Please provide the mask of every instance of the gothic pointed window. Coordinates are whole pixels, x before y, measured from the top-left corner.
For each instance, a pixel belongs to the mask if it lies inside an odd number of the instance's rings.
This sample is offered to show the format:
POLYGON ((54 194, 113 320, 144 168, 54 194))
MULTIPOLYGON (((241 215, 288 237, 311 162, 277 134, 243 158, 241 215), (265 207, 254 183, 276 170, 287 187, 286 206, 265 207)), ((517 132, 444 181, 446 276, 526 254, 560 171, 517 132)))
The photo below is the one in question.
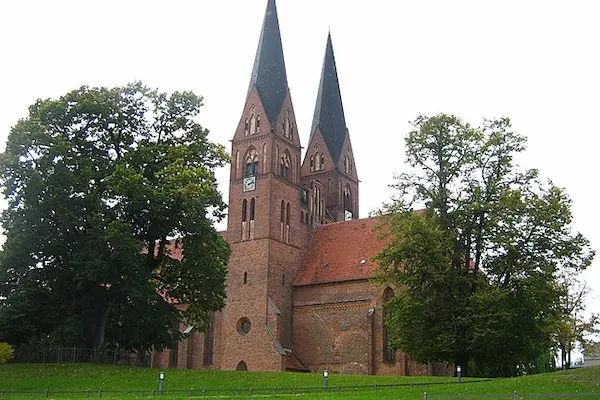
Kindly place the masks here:
POLYGON ((249 240, 253 240, 254 238, 255 216, 255 209, 256 207, 255 202, 256 204, 255 198, 251 198, 250 205, 250 211, 249 232, 249 240))
POLYGON ((252 132, 257 134, 260 133, 260 115, 257 115, 256 118, 256 125, 255 130, 256 131, 252 132))
POLYGON ((352 174, 352 160, 349 155, 345 155, 344 158, 344 172, 349 173, 347 174, 352 174))
POLYGON ((290 166, 290 158, 288 153, 284 151, 283 155, 280 160, 280 176, 285 179, 289 179, 290 173, 289 174, 290 166))
POLYGON ((287 109, 287 116, 283 118, 283 136, 289 139, 293 139, 292 132, 292 131, 291 110, 287 109))
POLYGON ((320 153, 316 153, 314 157, 315 159, 315 171, 319 171, 321 168, 321 158, 319 154, 320 153))
POLYGON ((267 159, 268 161, 267 154, 267 143, 263 144, 262 157, 263 155, 263 168, 262 166, 263 171, 261 172, 266 173, 267 173, 267 159))
POLYGON ((256 149, 252 149, 246 158, 246 171, 245 176, 248 177, 258 175, 259 167, 259 157, 258 153, 256 149))
POLYGON ((320 168, 321 170, 325 168, 324 167, 325 162, 323 153, 321 153, 320 158, 320 168))
POLYGON ((283 241, 284 239, 284 232, 285 212, 285 204, 284 200, 281 201, 280 218, 280 240, 283 241))
POLYGON ((344 210, 352 212, 353 208, 352 207, 352 193, 349 187, 347 185, 344 189, 343 198, 344 206, 344 210))
POLYGON ((242 203, 242 212, 241 233, 241 240, 244 241, 247 239, 248 226, 247 221, 247 215, 248 203, 246 199, 244 199, 242 203))
POLYGON ((315 168, 315 159, 314 155, 311 155, 310 158, 310 172, 314 172, 315 168))
POLYGON ((250 119, 248 118, 245 119, 244 128, 244 134, 247 135, 249 134, 249 131, 250 119))
POLYGON ((290 203, 287 203, 286 208, 286 231, 285 238, 286 243, 289 243, 290 241, 290 203))
POLYGON ((249 133, 252 134, 256 133, 257 125, 257 121, 256 108, 257 107, 253 106, 250 108, 249 115, 249 133))

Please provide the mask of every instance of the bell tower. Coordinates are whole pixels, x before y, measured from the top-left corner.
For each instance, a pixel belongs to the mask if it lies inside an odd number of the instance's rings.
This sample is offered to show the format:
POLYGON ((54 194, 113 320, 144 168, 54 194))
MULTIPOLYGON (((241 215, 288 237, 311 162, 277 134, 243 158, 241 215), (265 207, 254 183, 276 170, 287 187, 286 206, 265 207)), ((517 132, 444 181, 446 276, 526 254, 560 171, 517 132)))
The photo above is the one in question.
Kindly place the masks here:
POLYGON ((331 37, 329 33, 326 47, 321 76, 310 134, 310 138, 302 167, 302 184, 307 190, 309 194, 309 223, 313 226, 325 223, 358 218, 359 213, 358 194, 358 186, 359 182, 355 164, 349 132, 346 124, 331 37))
POLYGON ((301 266, 307 246, 310 229, 305 216, 308 209, 301 199, 300 180, 300 162, 301 146, 288 84, 275 0, 268 0, 244 107, 232 140, 232 163, 231 167, 227 240, 232 245, 227 285, 227 305, 221 314, 219 356, 215 366, 227 370, 242 368, 250 370, 284 370, 291 341, 292 307, 292 282, 301 266))

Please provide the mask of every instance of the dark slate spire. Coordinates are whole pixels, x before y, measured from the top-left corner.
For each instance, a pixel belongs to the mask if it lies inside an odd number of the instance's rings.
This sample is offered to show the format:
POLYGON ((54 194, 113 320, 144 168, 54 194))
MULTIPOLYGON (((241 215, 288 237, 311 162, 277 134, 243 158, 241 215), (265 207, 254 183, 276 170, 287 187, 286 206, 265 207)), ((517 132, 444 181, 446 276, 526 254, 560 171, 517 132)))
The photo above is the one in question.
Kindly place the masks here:
POLYGON ((253 86, 256 86, 269 120, 271 123, 275 123, 281 109, 284 100, 288 91, 288 86, 276 6, 275 0, 268 0, 262 29, 248 91, 248 96, 253 86))
POLYGON ((347 130, 343 108, 332 44, 331 36, 329 33, 328 37, 321 77, 311 131, 311 140, 318 126, 320 128, 323 136, 334 162, 338 161, 342 150, 347 130))

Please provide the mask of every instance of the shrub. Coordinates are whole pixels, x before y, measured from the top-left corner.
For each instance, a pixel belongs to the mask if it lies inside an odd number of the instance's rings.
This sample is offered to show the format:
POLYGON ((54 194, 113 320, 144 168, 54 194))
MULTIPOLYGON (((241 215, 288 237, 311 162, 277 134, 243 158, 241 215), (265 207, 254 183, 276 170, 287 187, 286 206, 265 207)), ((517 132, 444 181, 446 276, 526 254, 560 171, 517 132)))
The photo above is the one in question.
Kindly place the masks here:
POLYGON ((4 364, 13 359, 14 353, 12 346, 5 342, 0 342, 0 364, 4 364))

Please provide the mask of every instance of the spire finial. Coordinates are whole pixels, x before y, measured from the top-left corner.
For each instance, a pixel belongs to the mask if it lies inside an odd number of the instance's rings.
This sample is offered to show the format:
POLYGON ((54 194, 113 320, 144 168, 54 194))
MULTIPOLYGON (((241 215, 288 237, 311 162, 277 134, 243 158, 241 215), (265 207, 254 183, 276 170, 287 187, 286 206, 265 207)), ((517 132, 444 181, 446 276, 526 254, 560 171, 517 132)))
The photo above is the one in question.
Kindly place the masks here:
POLYGON ((323 65, 311 131, 311 140, 317 128, 320 128, 322 134, 334 162, 338 161, 346 136, 347 130, 338 79, 337 71, 333 49, 330 32, 329 31, 323 65))
POLYGON ((247 96, 249 96, 253 87, 256 87, 270 122, 273 123, 277 118, 288 91, 288 86, 280 32, 276 4, 275 0, 268 0, 255 59, 247 96))

